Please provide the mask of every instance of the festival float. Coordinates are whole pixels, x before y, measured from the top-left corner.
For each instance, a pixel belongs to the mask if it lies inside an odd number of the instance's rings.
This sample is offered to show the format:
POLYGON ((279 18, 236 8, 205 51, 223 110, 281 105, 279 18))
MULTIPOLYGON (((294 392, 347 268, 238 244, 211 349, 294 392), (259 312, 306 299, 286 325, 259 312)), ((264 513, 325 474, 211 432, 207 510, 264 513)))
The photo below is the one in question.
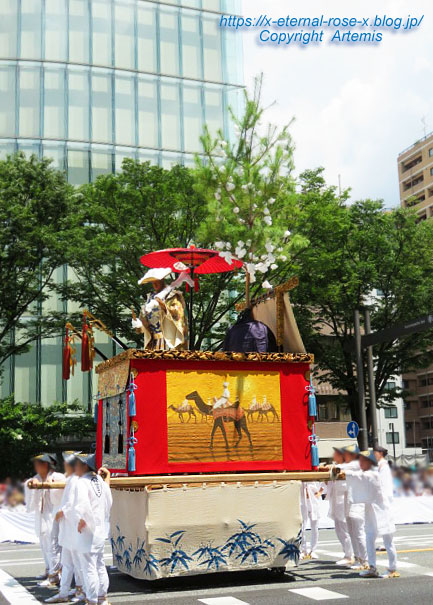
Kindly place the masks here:
MULTIPOLYGON (((247 320, 232 327, 244 340, 257 328, 274 341, 269 350, 242 351, 242 346, 216 352, 192 350, 193 336, 186 326, 192 326, 192 303, 199 275, 227 271, 243 271, 243 263, 235 258, 230 264, 215 251, 192 248, 159 251, 143 256, 141 261, 149 270, 139 284, 152 282, 154 290, 147 298, 138 317, 133 309, 133 325, 144 337, 144 349, 128 349, 96 366, 98 386, 96 453, 98 464, 109 469, 112 475, 113 505, 111 520, 111 540, 114 562, 119 570, 136 578, 153 580, 165 577, 235 570, 269 568, 282 571, 298 563, 301 534, 300 489, 302 480, 317 480, 318 452, 314 424, 316 404, 309 368, 314 358, 305 351, 289 299, 289 291, 298 285, 296 277, 260 298, 250 301, 247 273, 246 302, 237 309, 247 315, 247 320), (189 297, 188 306, 179 288, 184 281, 189 297), (165 280, 171 272, 179 277, 168 287, 165 280)), ((90 369, 94 350, 93 329, 106 327, 85 311, 82 339, 82 370, 90 369)), ((64 355, 64 376, 68 378, 72 361, 70 338, 67 334, 64 355)))

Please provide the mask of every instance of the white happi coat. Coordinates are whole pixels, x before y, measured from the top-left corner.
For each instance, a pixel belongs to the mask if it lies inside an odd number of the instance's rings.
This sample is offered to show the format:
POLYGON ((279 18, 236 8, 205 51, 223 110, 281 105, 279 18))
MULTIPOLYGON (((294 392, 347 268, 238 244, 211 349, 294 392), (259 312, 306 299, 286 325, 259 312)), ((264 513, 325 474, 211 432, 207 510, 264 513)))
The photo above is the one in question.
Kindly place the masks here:
MULTIPOLYGON (((55 516, 60 507, 63 489, 30 489, 27 484, 28 480, 25 484, 25 496, 27 513, 35 513, 35 532, 38 537, 47 533, 51 533, 55 516)), ((51 482, 64 481, 65 477, 62 473, 50 471, 47 476, 45 482, 51 482)), ((32 478, 42 483, 42 477, 38 474, 32 478)))
POLYGON ((63 495, 60 508, 64 515, 59 522, 59 544, 63 547, 71 551, 76 549, 76 544, 78 533, 77 529, 79 518, 75 509, 75 505, 77 496, 77 485, 79 479, 77 475, 73 474, 66 478, 66 485, 63 491, 63 495))
POLYGON ((320 497, 316 496, 322 486, 321 482, 303 482, 301 492, 301 511, 302 517, 305 521, 309 518, 313 521, 317 521, 320 517, 320 497))
POLYGON ((380 483, 381 483, 384 496, 387 498, 389 504, 392 502, 394 489, 393 484, 393 479, 392 475, 391 470, 388 463, 385 459, 381 459, 378 463, 378 471, 380 483))
POLYGON ((366 531, 370 528, 375 526, 379 535, 393 534, 395 531, 395 526, 392 517, 389 500, 384 494, 377 470, 370 470, 366 471, 358 470, 346 470, 347 484, 355 503, 363 503, 365 506, 365 515, 366 531))
POLYGON ((336 521, 340 521, 344 522, 346 519, 346 507, 347 489, 347 485, 345 480, 328 481, 327 488, 327 494, 326 498, 329 502, 329 508, 328 517, 336 521))
MULTIPOLYGON (((345 505, 346 511, 346 518, 349 517, 357 519, 364 519, 364 505, 354 500, 350 484, 346 483, 347 492, 346 497, 345 505)), ((354 460, 347 463, 343 463, 337 466, 346 472, 349 471, 360 471, 360 466, 358 460, 354 460)))
POLYGON ((75 509, 78 519, 83 519, 87 524, 81 532, 77 532, 76 551, 80 553, 92 553, 97 552, 103 548, 105 539, 108 537, 108 530, 109 518, 112 502, 111 491, 107 483, 103 481, 101 477, 91 472, 89 472, 77 480, 77 488, 75 504, 75 509))

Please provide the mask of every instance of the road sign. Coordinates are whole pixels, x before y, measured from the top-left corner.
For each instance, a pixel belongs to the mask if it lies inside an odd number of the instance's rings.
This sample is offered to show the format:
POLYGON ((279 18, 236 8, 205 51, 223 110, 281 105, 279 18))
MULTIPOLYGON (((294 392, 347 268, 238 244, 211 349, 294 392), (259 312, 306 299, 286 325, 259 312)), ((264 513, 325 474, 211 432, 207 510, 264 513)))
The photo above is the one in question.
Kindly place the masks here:
POLYGON ((357 438, 357 437, 359 433, 359 427, 356 421, 350 421, 347 426, 347 435, 352 438, 357 438))

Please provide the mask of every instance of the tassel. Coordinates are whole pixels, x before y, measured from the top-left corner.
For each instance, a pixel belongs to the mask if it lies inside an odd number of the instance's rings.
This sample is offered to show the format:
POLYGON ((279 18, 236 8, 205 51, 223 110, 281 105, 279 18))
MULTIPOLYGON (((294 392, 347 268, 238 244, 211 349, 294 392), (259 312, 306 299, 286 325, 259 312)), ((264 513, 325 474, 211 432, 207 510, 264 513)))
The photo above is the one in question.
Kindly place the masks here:
POLYGON ((137 471, 136 470, 136 456, 135 447, 134 447, 138 440, 133 436, 129 438, 128 459, 128 471, 133 472, 137 471))
POLYGON ((317 468, 319 465, 319 455, 318 446, 312 443, 311 448, 311 463, 313 468, 317 468))
POLYGON ((131 373, 130 377, 129 392, 129 417, 133 417, 136 416, 136 402, 135 395, 134 391, 138 388, 134 381, 134 377, 132 373, 131 373))
POLYGON ((199 291, 199 283, 198 278, 196 275, 194 278, 194 291, 197 292, 199 291))
POLYGON ((130 390, 129 399, 129 416, 132 417, 136 416, 136 407, 135 396, 134 392, 130 390))
POLYGON ((97 424, 98 420, 98 401, 96 401, 94 407, 94 423, 97 424))
POLYGON ((63 370, 62 374, 63 380, 70 380, 71 358, 71 350, 70 346, 69 331, 67 327, 65 337, 63 353, 63 370))
POLYGON ((315 431, 315 426, 313 425, 312 429, 312 433, 308 438, 311 444, 311 464, 313 469, 317 469, 319 465, 320 462, 319 457, 318 442, 319 438, 316 434, 315 431))
POLYGON ((82 372, 86 372, 90 370, 90 366, 89 343, 89 338, 87 329, 86 316, 84 313, 83 316, 82 341, 81 344, 81 368, 82 372))
POLYGON ((310 377, 310 383, 308 387, 307 388, 309 392, 308 403, 308 415, 311 417, 317 417, 317 403, 315 393, 315 388, 313 385, 312 381, 312 377, 310 377))

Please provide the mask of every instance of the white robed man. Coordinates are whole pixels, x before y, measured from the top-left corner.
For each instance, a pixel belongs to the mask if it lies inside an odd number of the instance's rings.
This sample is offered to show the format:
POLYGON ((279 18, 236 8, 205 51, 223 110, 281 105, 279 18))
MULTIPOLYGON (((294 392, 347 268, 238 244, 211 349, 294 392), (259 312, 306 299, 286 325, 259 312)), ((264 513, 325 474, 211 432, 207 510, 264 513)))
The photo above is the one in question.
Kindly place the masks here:
POLYGON ((45 482, 51 482, 64 481, 64 474, 55 471, 56 461, 55 455, 43 452, 32 459, 36 475, 25 482, 25 495, 27 512, 34 513, 35 517, 35 532, 39 539, 45 565, 45 572, 38 577, 41 586, 54 587, 59 584, 60 555, 61 551, 58 544, 58 526, 55 526, 55 516, 60 505, 62 496, 61 490, 55 489, 30 489, 30 486, 45 482))
POLYGON ((76 452, 71 451, 67 451, 62 453, 65 468, 66 482, 60 507, 56 515, 56 520, 59 524, 59 543, 62 547, 61 562, 62 571, 61 576, 59 593, 45 600, 46 603, 54 603, 77 602, 84 599, 83 583, 79 558, 76 548, 76 543, 78 534, 77 529, 78 519, 75 510, 75 503, 77 495, 77 488, 78 476, 74 473, 76 461, 76 452), (71 590, 72 578, 75 578, 75 590, 71 590))
POLYGON ((184 281, 194 288, 194 282, 186 271, 181 272, 178 276, 170 285, 166 285, 165 280, 172 271, 170 268, 150 269, 138 282, 139 286, 152 282, 153 292, 148 293, 146 300, 141 309, 139 319, 133 313, 132 326, 138 333, 144 333, 144 349, 166 350, 178 348, 185 348, 187 343, 188 327, 185 309, 185 303, 182 293, 177 289, 184 281))
POLYGON ((111 491, 108 484, 109 478, 109 472, 103 469, 107 482, 103 480, 101 476, 96 473, 96 454, 76 454, 76 460, 75 471, 79 478, 77 485, 77 495, 75 503, 75 510, 78 521, 77 526, 78 533, 76 547, 79 557, 87 605, 108 605, 107 596, 109 584, 109 580, 104 561, 104 546, 105 540, 108 536, 108 521, 112 503, 111 491))
POLYGON ((360 470, 345 469, 347 484, 351 490, 354 502, 365 503, 365 528, 367 543, 368 560, 369 568, 360 572, 360 576, 370 578, 379 576, 376 566, 376 553, 375 542, 378 535, 382 536, 385 547, 387 551, 389 570, 380 577, 387 578, 396 578, 400 575, 397 571, 397 554, 393 539, 395 528, 392 518, 389 502, 384 492, 377 469, 377 460, 372 450, 360 451, 360 470))
POLYGON ((318 543, 319 533, 318 524, 320 516, 320 503, 321 497, 324 492, 325 488, 324 484, 317 482, 303 482, 301 488, 301 506, 302 524, 301 559, 318 559, 318 555, 316 551, 318 543), (306 527, 309 521, 310 525, 310 545, 308 546, 306 527))
MULTIPOLYGON (((347 486, 347 495, 345 505, 346 522, 352 545, 355 558, 355 563, 349 567, 358 571, 368 568, 365 531, 364 510, 364 503, 354 502, 349 483, 347 486)), ((358 461, 360 451, 357 444, 351 444, 342 448, 344 459, 344 463, 337 466, 343 470, 360 470, 359 459, 358 461)))
MULTIPOLYGON (((346 516, 347 504, 347 485, 345 480, 338 480, 336 481, 329 481, 327 485, 327 493, 326 497, 329 502, 329 510, 328 517, 334 520, 335 530, 338 539, 343 549, 343 558, 335 563, 342 566, 351 566, 355 563, 353 555, 353 549, 348 528, 346 516)), ((334 447, 333 461, 335 465, 344 465, 343 449, 334 447)))
POLYGON ((385 459, 388 454, 388 450, 380 445, 378 445, 373 448, 374 454, 378 464, 379 479, 383 489, 384 495, 388 500, 389 504, 391 504, 393 500, 394 493, 393 480, 392 473, 388 461, 385 459))
MULTIPOLYGON (((378 469, 379 477, 383 490, 384 495, 388 500, 388 502, 391 506, 394 496, 394 484, 391 470, 386 457, 388 454, 388 450, 380 445, 377 445, 373 447, 374 454, 378 463, 378 469)), ((385 546, 378 548, 378 550, 386 550, 385 546)))

